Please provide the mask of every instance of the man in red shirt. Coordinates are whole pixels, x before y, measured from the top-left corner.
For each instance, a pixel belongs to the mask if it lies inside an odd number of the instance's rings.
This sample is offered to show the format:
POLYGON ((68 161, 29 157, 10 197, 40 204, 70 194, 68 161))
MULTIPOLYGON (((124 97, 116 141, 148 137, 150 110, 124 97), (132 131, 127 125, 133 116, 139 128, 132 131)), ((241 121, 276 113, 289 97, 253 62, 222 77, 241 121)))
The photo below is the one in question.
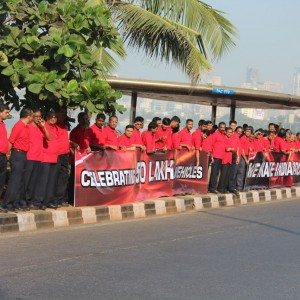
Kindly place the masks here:
POLYGON ((81 112, 78 114, 77 121, 78 119, 78 124, 70 133, 70 143, 72 147, 76 150, 81 152, 82 153, 89 153, 91 150, 89 146, 89 138, 88 140, 89 132, 89 126, 90 122, 89 115, 85 112, 81 112))
POLYGON ((89 141, 90 146, 92 150, 98 150, 103 149, 104 143, 104 139, 103 130, 105 122, 106 117, 105 114, 101 113, 98 113, 96 117, 95 124, 94 124, 90 127, 90 131, 88 135, 89 141))
POLYGON ((158 126, 156 123, 150 122, 148 126, 148 130, 143 132, 142 135, 142 139, 143 143, 146 148, 146 150, 147 154, 151 154, 156 152, 155 135, 157 131, 158 126))
POLYGON ((41 176, 41 162, 43 159, 43 141, 44 137, 50 140, 51 136, 46 127, 45 122, 42 118, 41 111, 40 109, 34 109, 33 112, 33 121, 28 125, 29 129, 29 149, 27 153, 27 160, 25 174, 25 197, 27 204, 30 208, 39 208, 41 205, 41 203, 36 203, 35 194, 36 189, 38 184, 39 177, 41 176))
POLYGON ((244 131, 244 135, 240 138, 240 148, 241 154, 240 152, 241 157, 238 165, 236 179, 236 187, 237 191, 242 191, 244 187, 244 183, 246 174, 247 165, 249 165, 249 151, 252 146, 253 143, 250 137, 253 133, 253 132, 252 128, 248 127, 246 127, 244 131))
POLYGON ((25 200, 25 171, 27 160, 26 154, 29 149, 29 129, 28 124, 32 123, 33 117, 33 113, 31 109, 27 108, 23 108, 20 113, 20 119, 13 127, 9 139, 9 149, 12 148, 11 153, 11 172, 9 181, 3 204, 4 208, 14 211, 21 208, 28 211, 27 205, 25 200))
POLYGON ((191 119, 187 119, 185 128, 184 128, 179 132, 178 136, 179 148, 185 148, 188 150, 194 150, 194 146, 193 142, 192 133, 191 131, 193 127, 193 120, 191 119))
POLYGON ((222 122, 221 121, 218 125, 218 130, 217 130, 212 134, 211 141, 211 147, 212 149, 211 154, 212 162, 210 179, 209 184, 208 191, 212 193, 217 193, 217 188, 219 175, 222 165, 222 161, 224 156, 225 148, 226 134, 225 136, 226 123, 222 122))
MULTIPOLYGON (((236 142, 232 137, 233 133, 233 131, 231 127, 227 127, 226 129, 225 148, 224 155, 223 155, 221 172, 218 184, 218 191, 222 193, 226 193, 228 189, 229 182, 230 168, 233 162, 233 154, 237 152, 238 148, 238 146, 236 142)), ((234 191, 229 191, 232 192, 234 191)))
POLYGON ((116 129, 118 122, 118 118, 115 116, 111 116, 110 115, 108 124, 103 130, 103 135, 104 145, 106 149, 118 150, 118 135, 116 129))
POLYGON ((236 180, 237 170, 239 162, 240 156, 240 137, 241 137, 243 133, 243 129, 241 126, 237 126, 237 122, 235 120, 231 120, 233 121, 230 121, 230 128, 232 129, 232 133, 230 137, 230 138, 237 148, 237 151, 233 152, 232 155, 232 162, 230 166, 229 174, 228 187, 228 191, 232 193, 238 194, 238 192, 236 188, 236 180))
POLYGON ((142 144, 141 136, 142 132, 141 134, 141 129, 143 129, 144 123, 144 118, 140 116, 137 116, 134 121, 133 127, 134 125, 134 130, 133 135, 135 139, 138 144, 142 144))
MULTIPOLYGON (((8 118, 9 114, 9 109, 8 105, 0 103, 0 108, 0 198, 2 198, 3 189, 6 182, 7 168, 7 163, 8 145, 7 132, 6 127, 4 121, 8 118)), ((1 212, 1 207, 0 210, 1 212)))
POLYGON ((171 120, 168 118, 163 118, 161 126, 159 126, 155 135, 156 141, 156 149, 159 150, 165 151, 173 149, 172 148, 172 130, 170 126, 171 120))
POLYGON ((144 150, 145 147, 141 144, 137 144, 134 135, 133 137, 134 127, 133 125, 127 125, 125 129, 125 133, 118 137, 118 147, 119 147, 124 151, 130 150, 134 150, 137 148, 141 148, 139 149, 144 150))
POLYGON ((205 121, 204 120, 200 120, 198 123, 198 128, 193 132, 192 137, 193 144, 196 150, 202 151, 202 144, 203 136, 202 125, 203 125, 205 121))
POLYGON ((70 128, 68 123, 69 119, 67 113, 67 107, 62 107, 58 110, 57 114, 58 141, 58 172, 56 188, 56 197, 58 205, 67 206, 69 201, 68 194, 69 176, 70 170, 69 161, 70 145, 68 129, 70 128))

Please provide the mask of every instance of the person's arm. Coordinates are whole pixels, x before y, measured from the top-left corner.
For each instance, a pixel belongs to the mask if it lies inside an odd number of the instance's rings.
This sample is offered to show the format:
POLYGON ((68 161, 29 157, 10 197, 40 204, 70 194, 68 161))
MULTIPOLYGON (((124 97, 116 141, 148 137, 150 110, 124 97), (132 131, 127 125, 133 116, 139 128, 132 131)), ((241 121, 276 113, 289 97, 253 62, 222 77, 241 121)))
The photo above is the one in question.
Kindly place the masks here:
POLYGON ((39 126, 41 129, 46 139, 49 141, 52 139, 51 133, 48 131, 45 120, 42 119, 39 124, 39 126))

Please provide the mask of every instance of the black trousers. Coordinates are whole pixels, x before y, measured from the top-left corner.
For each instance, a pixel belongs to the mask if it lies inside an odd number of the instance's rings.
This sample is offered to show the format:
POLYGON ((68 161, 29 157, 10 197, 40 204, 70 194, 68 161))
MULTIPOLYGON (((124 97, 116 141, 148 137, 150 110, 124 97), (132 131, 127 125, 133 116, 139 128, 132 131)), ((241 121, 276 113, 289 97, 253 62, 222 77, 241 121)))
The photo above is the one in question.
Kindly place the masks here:
POLYGON ((11 160, 11 172, 6 193, 4 199, 3 206, 8 208, 12 206, 17 207, 22 207, 26 206, 25 195, 25 171, 27 160, 25 152, 18 151, 14 149, 12 151, 10 162, 11 160))
POLYGON ((229 178, 228 183, 228 187, 226 187, 227 190, 231 192, 236 189, 236 180, 238 165, 236 164, 237 160, 237 154, 233 152, 232 163, 230 166, 229 178))
POLYGON ((74 163, 75 162, 71 163, 71 170, 69 180, 69 186, 68 191, 69 201, 68 201, 70 205, 74 205, 74 199, 75 195, 74 191, 75 187, 75 167, 74 163))
POLYGON ((222 159, 214 158, 214 162, 212 164, 211 168, 211 172, 209 184, 209 191, 214 191, 217 189, 219 174, 221 169, 222 163, 222 159))
POLYGON ((0 153, 0 198, 1 198, 5 184, 6 184, 7 172, 7 159, 5 154, 0 153))
POLYGON ((227 190, 228 183, 229 181, 229 177, 231 166, 230 164, 224 164, 223 166, 222 164, 221 172, 220 176, 217 190, 221 192, 226 192, 227 190))
POLYGON ((36 202, 35 195, 40 175, 41 177, 41 162, 39 161, 27 160, 25 174, 25 198, 28 205, 33 204, 33 205, 37 205, 39 204, 34 202, 36 202))
POLYGON ((44 205, 46 206, 50 204, 57 204, 55 188, 56 188, 58 169, 58 164, 56 163, 46 163, 42 162, 41 165, 40 170, 40 174, 38 182, 38 184, 35 195, 35 205, 44 205))
POLYGON ((242 191, 244 188, 245 177, 246 175, 247 166, 246 162, 242 156, 238 165, 237 171, 236 182, 236 189, 240 191, 242 191))
POLYGON ((60 204, 64 202, 68 202, 68 189, 70 172, 69 163, 69 155, 67 154, 63 154, 58 156, 58 173, 57 178, 56 193, 56 197, 58 204, 60 204))

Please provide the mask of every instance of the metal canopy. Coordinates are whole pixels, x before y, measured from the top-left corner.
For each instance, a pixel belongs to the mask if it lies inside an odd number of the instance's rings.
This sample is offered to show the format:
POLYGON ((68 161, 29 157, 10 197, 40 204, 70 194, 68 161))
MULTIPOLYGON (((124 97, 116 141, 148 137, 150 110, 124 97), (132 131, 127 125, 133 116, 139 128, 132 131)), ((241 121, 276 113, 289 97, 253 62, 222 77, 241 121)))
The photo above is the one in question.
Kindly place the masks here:
POLYGON ((139 98, 146 98, 169 101, 207 105, 215 105, 221 107, 252 108, 281 109, 293 109, 300 108, 300 97, 287 94, 247 89, 220 86, 204 85, 192 85, 185 83, 168 82, 144 80, 139 80, 119 78, 109 78, 108 81, 113 88, 120 90, 127 95, 131 95, 136 92, 139 98))

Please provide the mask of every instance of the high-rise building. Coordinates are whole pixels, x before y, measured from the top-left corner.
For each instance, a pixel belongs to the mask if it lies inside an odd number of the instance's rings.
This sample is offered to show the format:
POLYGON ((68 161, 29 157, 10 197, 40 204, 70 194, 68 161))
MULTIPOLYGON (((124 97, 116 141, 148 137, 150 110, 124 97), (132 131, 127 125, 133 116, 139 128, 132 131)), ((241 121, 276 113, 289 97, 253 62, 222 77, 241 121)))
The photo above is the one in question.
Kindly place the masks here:
POLYGON ((293 81, 293 94, 299 96, 300 96, 300 68, 297 68, 295 74, 294 72, 293 81))
POLYGON ((259 71, 257 68, 249 67, 247 67, 246 76, 246 82, 249 83, 253 86, 254 86, 258 83, 259 71))

